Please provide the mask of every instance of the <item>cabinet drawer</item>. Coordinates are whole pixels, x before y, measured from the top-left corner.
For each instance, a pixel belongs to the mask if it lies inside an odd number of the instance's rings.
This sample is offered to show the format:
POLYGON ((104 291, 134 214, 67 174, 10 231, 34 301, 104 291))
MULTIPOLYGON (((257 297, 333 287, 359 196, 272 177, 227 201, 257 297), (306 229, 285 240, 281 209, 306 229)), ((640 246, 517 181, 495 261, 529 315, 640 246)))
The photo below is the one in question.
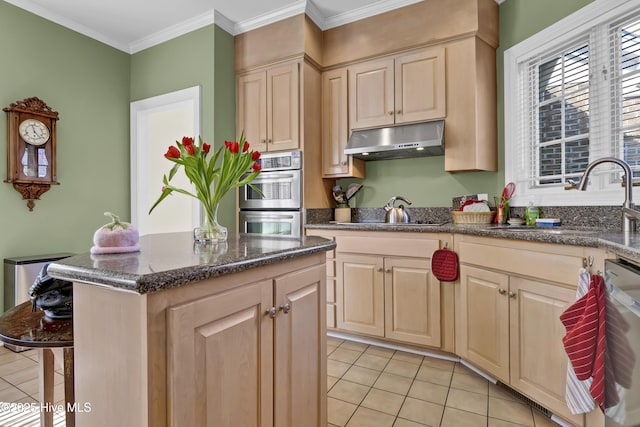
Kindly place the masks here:
POLYGON ((464 236, 455 246, 461 261, 464 264, 499 270, 518 275, 533 277, 544 280, 576 286, 578 270, 583 266, 583 257, 594 256, 600 262, 607 256, 601 249, 557 244, 530 242, 523 242, 504 239, 478 238, 464 236))
POLYGON ((389 234, 389 237, 336 236, 336 241, 339 252, 361 253, 388 256, 404 256, 418 258, 430 258, 434 251, 440 248, 440 240, 423 238, 417 239, 396 238, 396 234, 389 234))

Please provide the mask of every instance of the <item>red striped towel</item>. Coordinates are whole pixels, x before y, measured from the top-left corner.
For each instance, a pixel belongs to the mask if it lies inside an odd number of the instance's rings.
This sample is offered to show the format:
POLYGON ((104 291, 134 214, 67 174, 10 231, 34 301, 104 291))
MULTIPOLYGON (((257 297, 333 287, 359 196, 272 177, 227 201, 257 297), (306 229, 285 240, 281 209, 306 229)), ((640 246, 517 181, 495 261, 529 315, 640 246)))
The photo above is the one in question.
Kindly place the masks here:
POLYGON ((615 405, 619 401, 615 387, 615 381, 611 364, 607 361, 605 325, 605 304, 606 298, 604 280, 600 275, 592 275, 590 290, 559 317, 566 329, 566 334, 563 339, 563 343, 578 380, 594 379, 589 389, 591 394, 603 411, 607 407, 615 405), (606 377, 614 381, 605 381, 606 377))

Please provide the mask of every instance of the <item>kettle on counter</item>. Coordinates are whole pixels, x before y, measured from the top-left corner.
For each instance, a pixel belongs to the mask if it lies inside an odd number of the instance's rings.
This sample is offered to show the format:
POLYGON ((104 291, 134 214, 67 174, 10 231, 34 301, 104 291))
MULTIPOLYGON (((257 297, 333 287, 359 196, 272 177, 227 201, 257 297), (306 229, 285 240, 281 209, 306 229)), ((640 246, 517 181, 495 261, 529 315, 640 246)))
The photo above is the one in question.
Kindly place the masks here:
POLYGON ((410 220, 408 213, 405 210, 403 205, 399 205, 399 207, 394 206, 396 200, 401 200, 410 205, 413 203, 409 200, 400 196, 393 196, 387 203, 384 207, 386 212, 385 217, 385 223, 408 223, 410 220))

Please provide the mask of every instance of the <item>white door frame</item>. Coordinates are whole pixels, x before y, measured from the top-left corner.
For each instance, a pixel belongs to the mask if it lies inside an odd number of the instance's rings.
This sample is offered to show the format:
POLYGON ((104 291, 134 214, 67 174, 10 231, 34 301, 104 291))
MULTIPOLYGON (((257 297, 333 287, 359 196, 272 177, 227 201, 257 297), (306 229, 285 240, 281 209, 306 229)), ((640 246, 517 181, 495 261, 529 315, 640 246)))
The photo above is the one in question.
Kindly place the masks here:
MULTIPOLYGON (((189 136, 196 137, 201 134, 200 122, 201 112, 201 89, 199 85, 189 88, 133 102, 130 105, 130 157, 131 223, 139 230, 141 235, 153 233, 147 220, 150 204, 141 202, 148 199, 148 195, 152 194, 151 199, 155 200, 160 194, 161 182, 157 183, 157 188, 145 188, 143 179, 146 175, 149 158, 149 136, 148 119, 150 114, 175 108, 183 104, 193 107, 193 124, 194 134, 189 136)), ((188 198, 180 195, 180 197, 185 197, 185 203, 192 203, 191 209, 193 213, 192 218, 193 228, 200 224, 201 214, 199 202, 194 198, 188 198)), ((171 166, 167 161, 167 172, 171 166)), ((155 154, 162 156, 164 152, 155 154)), ((168 141, 167 146, 172 144, 168 141)))

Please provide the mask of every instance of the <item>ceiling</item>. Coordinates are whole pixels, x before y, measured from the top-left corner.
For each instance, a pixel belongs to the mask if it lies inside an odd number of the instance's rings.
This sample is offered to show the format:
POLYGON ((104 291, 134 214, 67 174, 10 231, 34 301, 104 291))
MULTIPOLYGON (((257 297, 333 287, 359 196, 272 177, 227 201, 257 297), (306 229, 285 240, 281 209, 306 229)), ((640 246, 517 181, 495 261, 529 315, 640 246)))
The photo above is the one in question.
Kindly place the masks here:
POLYGON ((323 30, 341 25, 411 4, 421 0, 153 0, 4 0, 9 3, 116 48, 129 53, 134 53, 210 24, 214 23, 234 35, 305 12, 323 30))

